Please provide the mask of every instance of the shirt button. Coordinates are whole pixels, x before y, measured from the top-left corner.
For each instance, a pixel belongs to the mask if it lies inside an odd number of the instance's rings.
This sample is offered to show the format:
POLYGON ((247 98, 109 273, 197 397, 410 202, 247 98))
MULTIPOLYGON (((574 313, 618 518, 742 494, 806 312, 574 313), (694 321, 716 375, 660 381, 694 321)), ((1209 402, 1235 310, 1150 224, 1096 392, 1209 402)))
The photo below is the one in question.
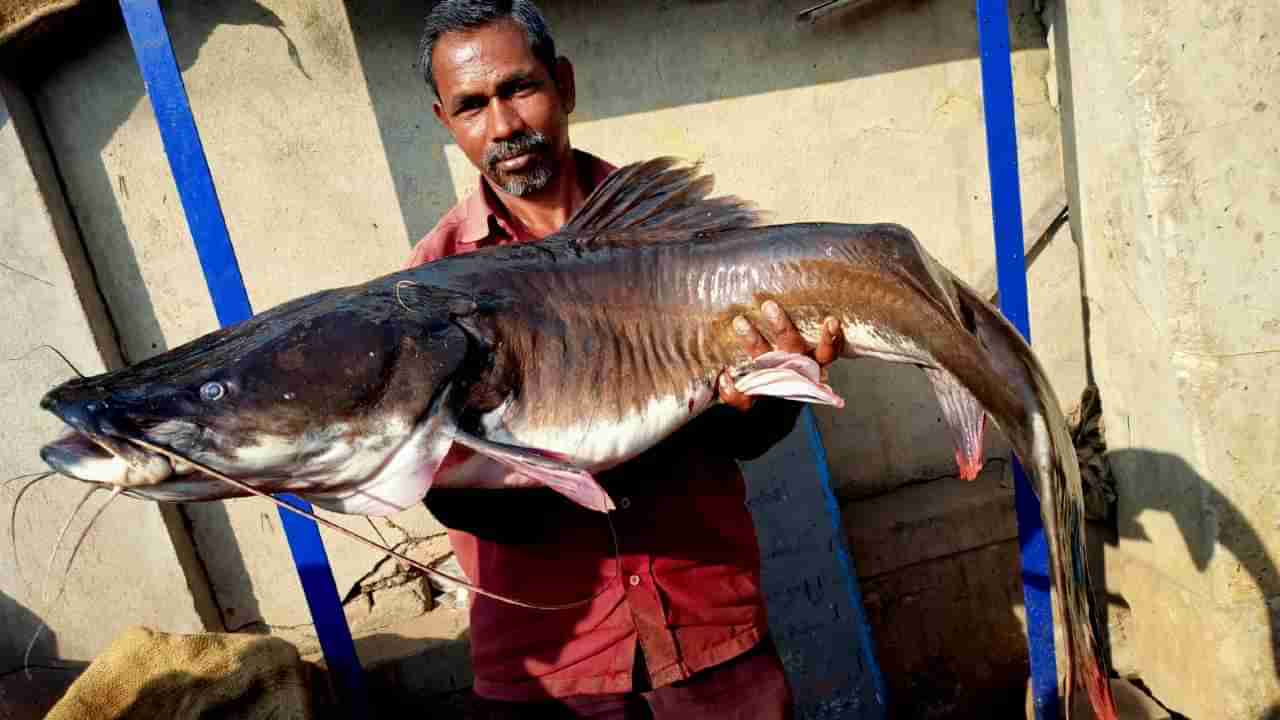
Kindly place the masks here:
POLYGON ((629 579, 629 581, 632 586, 636 586, 640 584, 641 578, 637 575, 632 575, 629 579))
POLYGON ((629 498, 624 497, 620 499, 619 503, 619 507, 624 510, 630 508, 631 502, 629 498))

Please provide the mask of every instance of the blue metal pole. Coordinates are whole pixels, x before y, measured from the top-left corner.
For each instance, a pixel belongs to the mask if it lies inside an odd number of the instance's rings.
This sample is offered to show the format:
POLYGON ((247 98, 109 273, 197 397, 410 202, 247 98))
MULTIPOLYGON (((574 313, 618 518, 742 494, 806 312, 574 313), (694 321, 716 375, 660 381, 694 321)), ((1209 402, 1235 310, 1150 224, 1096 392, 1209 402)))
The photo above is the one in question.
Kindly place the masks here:
MULTIPOLYGON (((1007 318, 1030 342, 1029 319, 1017 152, 1007 0, 977 0, 980 57, 1000 307, 1007 318)), ((1058 718, 1059 704, 1047 546, 1038 503, 1021 467, 1014 458, 1015 501, 1021 551, 1022 577, 1027 620, 1032 692, 1037 720, 1058 718)))
POLYGON ((853 560, 846 542, 846 533, 839 503, 833 491, 828 459, 815 415, 811 406, 805 406, 801 413, 801 419, 808 437, 824 498, 827 518, 834 528, 834 541, 832 549, 844 577, 854 614, 862 651, 862 665, 869 671, 875 694, 874 705, 867 714, 874 717, 883 717, 888 707, 888 697, 881 670, 874 652, 874 641, 866 617, 853 560))
MULTIPOLYGON (((253 314, 185 89, 157 0, 121 0, 120 4, 194 242, 219 323, 224 327, 250 318, 253 314)), ((278 507, 281 521, 304 591, 328 668, 334 677, 343 703, 351 710, 360 711, 369 707, 363 674, 318 527, 314 521, 278 507)), ((281 498, 298 509, 310 510, 309 503, 287 494, 281 498)))

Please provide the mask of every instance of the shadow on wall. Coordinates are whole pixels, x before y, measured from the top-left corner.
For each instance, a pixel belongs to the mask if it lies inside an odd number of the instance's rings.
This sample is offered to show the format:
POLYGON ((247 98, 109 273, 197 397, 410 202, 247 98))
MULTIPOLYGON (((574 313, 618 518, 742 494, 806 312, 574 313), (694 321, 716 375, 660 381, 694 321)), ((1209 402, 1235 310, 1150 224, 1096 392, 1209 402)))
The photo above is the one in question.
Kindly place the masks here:
MULTIPOLYGON (((816 3, 805 0, 660 0, 651 3, 609 2, 601 10, 584 17, 581 3, 574 0, 541 0, 553 30, 561 28, 557 42, 585 75, 579 79, 580 120, 614 117, 897 72, 912 68, 979 57, 975 8, 969 3, 951 3, 934 0, 877 0, 859 7, 834 11, 813 24, 795 21, 796 13, 816 3)), ((1011 23, 1039 23, 1028 2, 1015 2, 1011 23)), ((1025 38, 1041 34, 1012 32, 1013 51, 1026 50, 1025 38)), ((850 99, 850 108, 867 112, 863 100, 850 99)), ((892 117, 893 107, 880 107, 874 112, 892 117)))
MULTIPOLYGON (((827 83, 978 57, 976 18, 972 4, 924 0, 880 0, 855 9, 834 12, 813 25, 793 19, 813 0, 663 0, 641 3, 613 0, 589 12, 579 0, 540 0, 560 52, 574 62, 579 100, 571 121, 579 123, 827 83)), ((433 97, 419 70, 416 53, 427 4, 346 1, 347 11, 402 212, 409 246, 424 236, 454 201, 443 193, 428 193, 434 172, 450 177, 443 147, 453 143, 431 113, 433 97)), ((1042 30, 1012 32, 1013 51, 1044 47, 1042 30)), ((1013 3, 1013 24, 1040 26, 1029 1, 1013 3)), ((875 100, 850 98, 850 110, 878 113, 891 120, 894 107, 864 108, 875 100)), ((635 159, 662 152, 663 148, 640 149, 635 159)))
POLYGON ((44 716, 84 667, 84 663, 63 663, 51 664, 47 658, 56 657, 57 641, 52 631, 46 629, 32 652, 32 666, 24 665, 24 654, 31 637, 42 624, 41 618, 4 593, 0 592, 0 718, 8 719, 39 718, 44 716))
POLYGON ((457 196, 465 194, 470 188, 454 188, 445 154, 445 146, 453 142, 432 114, 433 97, 417 66, 417 49, 429 3, 390 3, 349 0, 345 4, 361 67, 407 233, 406 244, 409 248, 423 237, 453 205, 457 196))
MULTIPOLYGON (((1021 709, 1021 680, 1027 673, 1025 637, 1017 608, 1022 606, 1017 540, 998 543, 909 569, 860 579, 878 655, 895 714, 910 719, 983 717, 1001 702, 1011 717, 1021 709), (1017 678, 1011 686, 1000 678, 1017 678)), ((1280 594, 1280 571, 1259 535, 1236 506, 1177 455, 1146 449, 1126 449, 1107 453, 1121 500, 1109 522, 1090 522, 1090 562, 1096 578, 1095 596, 1098 607, 1107 609, 1113 629, 1131 607, 1109 582, 1103 544, 1114 546, 1119 537, 1131 541, 1151 541, 1142 528, 1142 517, 1163 514, 1173 518, 1183 545, 1164 549, 1165 554, 1185 551, 1197 570, 1208 573, 1215 552, 1227 551, 1263 598, 1280 594)), ((1269 671, 1280 679, 1280 626, 1273 608, 1268 616, 1271 657, 1269 671)), ((991 521, 1012 517, 1012 506, 982 510, 991 521)), ((1280 705, 1274 705, 1261 718, 1280 720, 1280 705)), ((1142 679, 1143 666, 1118 668, 1142 679)), ((1158 607, 1132 607, 1134 613, 1160 612, 1158 607)), ((1160 686, 1148 688, 1157 700, 1164 700, 1160 686)))
MULTIPOLYGON (((13 598, 0 591, 0 627, 3 631, 0 635, 0 675, 5 675, 22 667, 27 646, 35 634, 44 623, 40 617, 13 598)), ((57 640, 54 631, 45 628, 31 653, 33 659, 57 657, 57 640)))
MULTIPOLYGON (((1138 516, 1150 513, 1166 513, 1174 519, 1184 541, 1186 550, 1198 570, 1205 573, 1219 543, 1239 562, 1263 597, 1273 597, 1280 592, 1280 573, 1261 538, 1234 504, 1181 458, 1172 454, 1147 449, 1128 449, 1109 452, 1107 457, 1118 483, 1117 525, 1119 536, 1131 540, 1147 540, 1138 516)), ((1268 615, 1272 652, 1271 672, 1280 678, 1280 633, 1274 609, 1268 615)), ((1280 705, 1274 705, 1265 716, 1266 720, 1280 720, 1280 705)), ((1099 577, 1105 577, 1105 567, 1099 566, 1099 577)), ((1158 699, 1160 688, 1152 688, 1158 699)))
POLYGON ((356 639, 356 648, 364 666, 374 712, 377 717, 473 717, 470 693, 471 684, 469 631, 464 631, 455 638, 433 638, 405 637, 389 633, 381 633, 356 639), (375 664, 378 658, 402 658, 399 662, 375 664))
MULTIPOLYGON (((118 3, 84 3, 55 17, 59 25, 48 30, 46 40, 28 49, 22 58, 22 86, 32 95, 37 113, 43 104, 38 99, 47 81, 65 67, 88 61, 113 64, 128 71, 113 74, 91 98, 95 122, 78 124, 77 145, 98 154, 107 153, 116 131, 147 97, 126 33, 118 3)), ((120 333, 121 349, 126 362, 134 363, 168 349, 118 204, 101 202, 90 207, 72 205, 71 209, 78 226, 99 229, 88 253, 116 326, 130 331, 120 333), (128 308, 127 317, 122 317, 122 308, 128 308)), ((251 0, 225 0, 216 4, 160 2, 169 27, 183 29, 171 35, 178 68, 185 71, 199 59, 200 48, 217 27, 225 25, 253 25, 275 28, 284 34, 283 21, 267 8, 251 0)), ((85 198, 116 198, 116 190, 128 200, 128 177, 110 177, 104 165, 97 166, 95 175, 75 178, 88 187, 85 198)))

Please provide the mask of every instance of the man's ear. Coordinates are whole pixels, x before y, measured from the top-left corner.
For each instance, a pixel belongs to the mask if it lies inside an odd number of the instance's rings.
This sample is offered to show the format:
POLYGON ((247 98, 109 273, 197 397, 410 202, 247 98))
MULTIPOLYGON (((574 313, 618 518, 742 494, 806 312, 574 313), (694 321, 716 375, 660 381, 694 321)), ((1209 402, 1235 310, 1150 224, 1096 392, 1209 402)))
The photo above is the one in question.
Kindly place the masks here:
POLYGON ((449 128, 442 104, 439 100, 435 100, 432 105, 433 113, 436 119, 447 131, 449 128))
POLYGON ((556 59, 555 79, 561 98, 565 113, 568 114, 573 112, 576 104, 576 87, 572 63, 565 56, 561 56, 556 59))

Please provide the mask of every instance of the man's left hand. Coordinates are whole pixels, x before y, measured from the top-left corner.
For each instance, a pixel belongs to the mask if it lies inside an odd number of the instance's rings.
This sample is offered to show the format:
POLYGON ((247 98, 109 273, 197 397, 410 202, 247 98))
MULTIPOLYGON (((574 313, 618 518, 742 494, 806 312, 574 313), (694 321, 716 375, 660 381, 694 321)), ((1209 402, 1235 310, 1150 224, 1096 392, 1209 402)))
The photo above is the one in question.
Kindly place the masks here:
MULTIPOLYGON (((782 308, 771 299, 763 304, 762 311, 773 332, 776 341, 771 345, 743 315, 734 318, 734 327, 742 347, 753 358, 773 350, 809 355, 815 359, 823 371, 840 356, 844 342, 843 333, 839 322, 833 317, 824 318, 818 347, 811 349, 782 308)), ((737 391, 728 370, 721 373, 719 380, 719 395, 723 403, 744 412, 750 409, 756 398, 737 391)))

